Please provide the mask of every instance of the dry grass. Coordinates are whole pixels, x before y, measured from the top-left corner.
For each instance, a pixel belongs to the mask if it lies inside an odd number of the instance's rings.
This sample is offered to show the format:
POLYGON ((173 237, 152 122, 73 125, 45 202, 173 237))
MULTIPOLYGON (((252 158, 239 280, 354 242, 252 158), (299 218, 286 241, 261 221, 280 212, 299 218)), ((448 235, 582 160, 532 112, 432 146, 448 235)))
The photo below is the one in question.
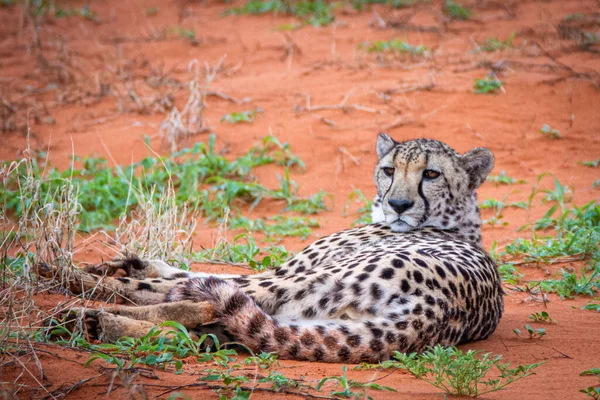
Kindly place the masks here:
MULTIPOLYGON (((2 246, 0 258, 0 367, 10 366, 22 371, 15 382, 0 382, 3 390, 0 395, 11 398, 23 388, 38 395, 53 397, 44 386, 45 374, 37 353, 43 350, 36 340, 45 340, 46 324, 64 310, 82 302, 82 297, 72 297, 52 310, 42 309, 36 305, 34 295, 49 290, 68 294, 69 276, 74 267, 73 255, 76 251, 76 239, 80 213, 84 211, 78 201, 78 190, 69 177, 64 178, 59 185, 46 192, 41 189, 44 182, 35 177, 33 165, 35 161, 33 152, 29 148, 22 159, 0 166, 0 190, 5 194, 9 181, 18 183, 21 212, 17 220, 6 213, 7 196, 0 196, 0 242, 2 246), (35 265, 41 263, 53 266, 57 272, 53 280, 45 281, 35 276, 35 265), (24 180, 9 180, 15 173, 22 173, 24 180), (15 259, 19 260, 20 267, 16 267, 15 259)), ((130 195, 143 196, 131 218, 122 218, 115 233, 107 236, 107 242, 115 253, 128 254, 134 253, 145 258, 158 258, 184 263, 188 261, 192 245, 192 233, 195 227, 195 214, 176 205, 174 191, 172 187, 156 202, 152 202, 153 192, 143 195, 133 186, 130 190, 130 195)))
POLYGON ((177 151, 177 143, 181 140, 189 136, 210 131, 210 127, 204 119, 204 111, 207 105, 206 101, 211 83, 213 82, 224 60, 223 56, 213 68, 206 62, 204 66, 204 74, 201 73, 200 65, 197 59, 191 61, 188 66, 188 72, 193 72, 194 76, 189 85, 189 96, 187 102, 181 111, 175 106, 161 123, 160 130, 161 135, 170 146, 172 151, 177 151))
POLYGON ((151 193, 139 202, 139 205, 130 218, 122 218, 113 236, 107 238, 114 243, 115 250, 121 254, 134 254, 144 259, 160 259, 188 265, 190 261, 190 255, 192 251, 192 235, 196 226, 197 212, 191 211, 185 206, 180 208, 176 205, 174 188, 170 187, 165 195, 160 198, 157 205, 152 201, 153 193, 151 193))

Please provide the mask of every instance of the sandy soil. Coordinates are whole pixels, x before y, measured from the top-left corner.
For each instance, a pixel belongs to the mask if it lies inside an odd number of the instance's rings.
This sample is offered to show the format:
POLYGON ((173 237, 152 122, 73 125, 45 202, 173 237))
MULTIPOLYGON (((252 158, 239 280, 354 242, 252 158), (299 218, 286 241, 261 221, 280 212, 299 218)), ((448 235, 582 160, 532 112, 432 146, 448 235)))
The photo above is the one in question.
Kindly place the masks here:
MULTIPOLYGON (((284 32, 273 28, 297 21, 290 16, 220 17, 227 5, 218 1, 150 0, 143 2, 107 0, 89 3, 100 19, 98 23, 78 17, 47 20, 39 33, 49 66, 41 67, 31 47, 31 32, 18 7, 0 8, 0 86, 2 97, 30 112, 0 115, 18 126, 16 131, 1 133, 0 160, 18 159, 26 145, 23 116, 28 114, 32 130, 29 142, 34 149, 49 151, 49 160, 61 169, 69 165, 72 154, 108 157, 111 164, 126 164, 149 154, 143 136, 150 136, 154 152, 169 153, 158 133, 163 114, 128 100, 127 90, 149 96, 168 89, 150 90, 143 78, 158 75, 189 82, 188 63, 194 59, 213 65, 226 54, 225 62, 211 89, 250 101, 243 105, 210 96, 205 117, 217 135, 217 149, 228 149, 228 158, 244 153, 271 130, 306 162, 306 171, 291 174, 305 195, 323 188, 334 195, 329 201, 330 210, 317 216, 322 226, 306 241, 285 239, 286 248, 297 252, 316 237, 349 227, 355 216, 342 217, 342 209, 353 187, 374 195, 371 173, 376 159, 374 145, 377 132, 385 131, 398 140, 426 137, 444 141, 462 153, 480 145, 490 148, 496 155, 495 175, 503 171, 528 183, 509 186, 482 185, 480 199, 508 197, 508 202, 525 200, 540 173, 550 173, 574 190, 574 202, 581 204, 600 197, 592 185, 600 174, 577 163, 600 158, 600 90, 600 60, 597 46, 583 52, 573 40, 561 38, 559 24, 569 14, 598 12, 598 1, 478 1, 472 21, 445 21, 439 1, 425 7, 396 10, 381 5, 360 13, 344 7, 337 10, 338 24, 318 29, 310 27, 284 32), (357 48, 361 42, 397 38, 432 49, 432 57, 387 56, 382 59, 357 48), (506 90, 496 95, 477 95, 472 92, 473 80, 482 77, 495 65, 506 90), (512 32, 517 33, 513 48, 495 53, 474 53, 475 44, 491 37, 504 39, 512 32), (257 108, 264 110, 253 124, 224 125, 219 120, 224 114, 257 108), (367 109, 300 111, 308 94, 312 105, 337 105, 347 96, 347 104, 358 104, 367 109), (560 130, 563 139, 553 141, 539 133, 543 123, 560 130), (178 27, 195 30, 197 40, 190 42, 172 33, 178 27), (144 9, 158 7, 156 16, 146 16, 144 9), (100 95, 108 84, 114 91, 100 95)), ((546 362, 535 375, 485 399, 570 399, 584 396, 577 391, 594 383, 593 379, 577 376, 583 370, 599 366, 600 340, 597 334, 600 314, 578 309, 590 299, 562 300, 551 294, 546 305, 527 300, 525 293, 511 292, 506 296, 506 312, 496 333, 488 340, 461 347, 498 353, 512 363, 546 362), (546 326, 547 335, 539 341, 516 337, 512 329, 524 327, 531 313, 546 310, 557 323, 546 326)), ((38 353, 46 375, 32 374, 46 387, 42 392, 23 387, 20 398, 39 397, 102 373, 99 362, 84 370, 87 353, 43 345, 38 353)), ((363 381, 372 379, 397 389, 399 393, 371 392, 373 398, 443 399, 443 393, 403 373, 349 371, 349 377, 363 381)), ((489 249, 495 240, 500 247, 529 232, 517 232, 517 228, 542 216, 549 207, 538 202, 531 210, 505 209, 506 227, 483 227, 484 246, 489 249)), ((155 379, 137 377, 132 384, 154 397, 167 390, 160 386, 195 383, 201 365, 190 359, 182 376, 156 371, 155 379)), ((312 381, 342 372, 342 365, 281 361, 283 374, 312 381)), ((69 398, 102 398, 111 378, 106 373, 72 389, 69 398)), ((12 381, 22 374, 27 385, 39 386, 17 361, 0 369, 3 381, 12 381)), ((527 279, 542 278, 562 267, 577 267, 581 265, 522 266, 527 279)), ((78 261, 97 261, 102 255, 101 246, 95 243, 78 246, 78 261)), ((215 234, 214 227, 199 226, 194 246, 210 246, 215 234)), ((276 168, 266 167, 255 172, 262 184, 277 186, 276 168)), ((252 216, 274 215, 284 208, 278 202, 262 202, 252 216)), ((111 398, 127 397, 133 389, 117 376, 111 398)), ((56 295, 39 295, 38 304, 49 307, 67 299, 56 295)), ((192 398, 218 396, 207 389, 191 388, 182 391, 192 398)), ((185 90, 174 91, 174 103, 181 108, 187 97, 185 90)), ((180 142, 181 147, 207 139, 204 133, 180 142)), ((38 371, 31 358, 21 359, 30 371, 38 371)), ((255 392, 255 398, 284 396, 255 392)), ((490 218, 494 212, 487 210, 482 217, 490 218)), ((549 178, 542 185, 553 185, 549 178)))

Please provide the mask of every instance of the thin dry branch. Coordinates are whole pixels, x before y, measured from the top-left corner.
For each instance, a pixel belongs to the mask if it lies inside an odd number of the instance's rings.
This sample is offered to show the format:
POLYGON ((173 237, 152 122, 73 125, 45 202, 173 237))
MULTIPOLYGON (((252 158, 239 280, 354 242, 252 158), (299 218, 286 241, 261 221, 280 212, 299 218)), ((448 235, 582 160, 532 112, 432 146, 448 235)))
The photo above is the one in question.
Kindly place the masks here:
POLYGON ((339 104, 335 105, 311 105, 311 99, 309 94, 305 94, 306 103, 304 107, 299 105, 295 105, 292 109, 296 112, 312 112, 326 110, 341 110, 346 113, 351 110, 355 110, 360 111, 377 114, 384 114, 385 111, 365 106, 361 104, 347 104, 348 100, 354 89, 347 93, 339 104))

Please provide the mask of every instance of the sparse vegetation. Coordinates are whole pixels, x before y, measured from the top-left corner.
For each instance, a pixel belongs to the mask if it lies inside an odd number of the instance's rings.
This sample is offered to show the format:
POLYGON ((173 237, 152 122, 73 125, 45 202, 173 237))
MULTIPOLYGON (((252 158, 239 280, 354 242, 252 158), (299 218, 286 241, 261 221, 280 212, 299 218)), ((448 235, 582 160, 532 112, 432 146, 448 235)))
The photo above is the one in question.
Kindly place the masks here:
POLYGON ((327 25, 336 20, 332 12, 335 5, 322 0, 303 0, 287 2, 280 0, 248 0, 243 6, 239 7, 231 8, 224 13, 226 15, 235 15, 256 14, 254 15, 269 13, 296 16, 306 24, 318 27, 327 25))
POLYGON ((490 52, 494 52, 511 48, 513 42, 516 35, 515 33, 511 33, 505 40, 500 40, 496 38, 489 38, 484 41, 479 47, 480 51, 490 52))
POLYGON ((125 337, 112 344, 106 344, 90 345, 91 350, 95 351, 84 365, 87 366, 97 359, 103 359, 108 364, 114 364, 117 369, 130 369, 139 364, 154 367, 164 368, 173 367, 176 374, 181 374, 183 365, 181 359, 192 356, 197 358, 199 362, 216 361, 229 361, 231 357, 238 355, 235 351, 221 348, 217 339, 214 335, 204 335, 197 340, 193 339, 185 328, 179 323, 170 321, 159 325, 142 338, 136 339, 125 337), (210 338, 214 344, 214 351, 203 343, 210 338), (174 329, 167 332, 162 337, 160 327, 168 327, 174 329))
MULTIPOLYGON (((62 172, 45 164, 43 153, 30 160, 29 175, 25 173, 26 164, 20 163, 4 182, 6 188, 0 199, 8 212, 13 212, 17 217, 21 215, 28 199, 22 199, 20 189, 28 179, 33 179, 40 184, 40 195, 49 202, 52 193, 66 181, 71 182, 76 189, 79 202, 82 208, 79 230, 88 231, 100 228, 107 230, 113 229, 113 222, 124 215, 128 215, 143 202, 148 200, 157 204, 172 184, 176 192, 175 201, 178 206, 186 206, 193 210, 198 210, 206 220, 221 221, 226 207, 235 207, 235 201, 250 202, 254 206, 266 198, 285 201, 287 209, 307 214, 314 214, 325 209, 324 199, 328 195, 322 191, 311 197, 301 199, 297 194, 297 185, 290 179, 288 170, 280 180, 282 186, 278 189, 268 189, 256 182, 250 182, 252 169, 258 166, 275 163, 292 166, 303 166, 302 161, 291 153, 288 145, 280 143, 272 136, 264 140, 262 146, 254 148, 240 158, 230 161, 215 152, 215 136, 211 135, 207 145, 198 142, 194 147, 175 152, 169 158, 149 157, 125 167, 109 168, 107 160, 100 158, 75 159, 82 166, 70 168, 62 172)), ((245 224, 233 218, 238 227, 263 229, 264 225, 245 224)), ((291 227, 292 219, 281 216, 279 222, 285 222, 291 227)), ((317 222, 302 221, 306 227, 315 226, 317 222)), ((306 230, 301 236, 307 237, 306 230)))
POLYGON ((432 385, 450 395, 477 397, 499 390, 514 382, 536 373, 532 371, 544 363, 520 365, 515 368, 510 368, 510 363, 501 363, 501 355, 494 356, 490 353, 481 353, 470 350, 465 353, 453 347, 448 348, 438 345, 421 354, 414 353, 408 354, 395 352, 393 360, 385 361, 380 364, 364 364, 358 368, 366 369, 379 368, 394 368, 406 370, 414 376, 432 385), (498 376, 494 378, 487 378, 488 374, 495 368, 498 376))
MULTIPOLYGON (((546 335, 546 330, 543 328, 538 328, 536 329, 532 328, 528 323, 524 328, 527 333, 528 333, 529 337, 529 339, 540 339, 544 336, 546 335)), ((516 327, 513 331, 518 337, 522 334, 521 330, 517 328, 516 327)))
POLYGON ((560 131, 557 129, 553 129, 550 125, 546 124, 545 124, 541 127, 540 132, 541 134, 551 139, 557 139, 561 138, 560 131))
POLYGON ((343 374, 340 376, 331 376, 323 378, 316 387, 316 391, 320 391, 324 384, 330 381, 336 382, 340 389, 331 391, 330 396, 346 398, 366 398, 372 400, 371 396, 366 395, 366 389, 396 392, 396 390, 387 386, 383 386, 373 382, 362 383, 352 379, 348 379, 347 374, 347 367, 343 365, 343 374), (352 391, 357 388, 360 392, 352 391))
POLYGON ((591 386, 585 389, 581 389, 580 392, 585 394, 590 397, 596 400, 600 399, 600 368, 594 368, 583 371, 579 376, 593 376, 597 378, 597 383, 595 386, 591 386))
POLYGON ((581 163, 583 165, 590 168, 598 168, 598 167, 600 164, 600 158, 598 158, 598 159, 590 161, 585 161, 581 163))
POLYGON ((542 323, 552 323, 554 322, 547 311, 542 311, 540 312, 534 313, 529 316, 529 320, 530 318, 533 322, 542 323))
POLYGON ((445 0, 443 7, 444 14, 448 15, 451 19, 460 20, 467 20, 471 15, 471 10, 453 0, 445 0))
POLYGON ((427 47, 420 45, 412 45, 404 41, 397 39, 391 39, 393 40, 385 41, 381 40, 373 42, 365 42, 359 45, 360 48, 364 48, 369 52, 376 52, 381 53, 386 52, 390 52, 398 54, 409 54, 415 56, 420 56, 425 55, 428 51, 427 47))
POLYGON ((57 8, 54 15, 58 18, 66 17, 79 16, 92 21, 99 21, 98 15, 90 9, 88 5, 84 5, 80 8, 57 8))
POLYGON ((351 225, 354 226, 368 224, 372 222, 372 216, 371 212, 373 201, 369 199, 365 196, 361 190, 357 189, 353 189, 350 193, 344 207, 342 215, 345 217, 347 216, 350 206, 353 202, 359 205, 359 207, 356 212, 360 216, 351 225))
POLYGON ((221 122, 230 124, 234 125, 241 122, 252 123, 256 117, 257 113, 263 113, 263 109, 257 108, 253 110, 249 110, 241 112, 234 112, 226 115, 222 117, 221 122))
POLYGON ((474 86, 474 92, 478 94, 494 94, 501 90, 502 86, 502 82, 494 78, 487 77, 482 79, 475 79, 474 86))
POLYGON ((519 184, 523 184, 527 182, 524 180, 517 179, 507 175, 505 171, 500 171, 502 172, 498 175, 490 175, 487 177, 487 181, 492 183, 496 185, 504 184, 505 185, 519 184))
POLYGON ((600 303, 594 302, 590 302, 583 306, 582 309, 587 310, 593 311, 600 312, 600 303))

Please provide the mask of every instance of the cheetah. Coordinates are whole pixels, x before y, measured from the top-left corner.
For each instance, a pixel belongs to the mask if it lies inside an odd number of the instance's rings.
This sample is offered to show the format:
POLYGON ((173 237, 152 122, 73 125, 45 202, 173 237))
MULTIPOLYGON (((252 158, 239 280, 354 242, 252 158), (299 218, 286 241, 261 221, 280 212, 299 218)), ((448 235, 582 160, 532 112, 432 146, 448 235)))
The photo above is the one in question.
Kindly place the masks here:
POLYGON ((437 344, 448 346, 485 339, 495 331, 503 311, 503 294, 496 265, 481 245, 481 222, 475 191, 484 181, 495 163, 492 151, 478 147, 462 155, 439 141, 424 139, 397 142, 385 134, 379 134, 376 145, 378 160, 373 174, 377 192, 372 211, 373 223, 335 233, 318 240, 278 268, 255 275, 213 275, 183 271, 158 260, 145 261, 131 258, 105 263, 77 273, 73 289, 91 287, 101 281, 106 295, 113 293, 139 307, 118 306, 102 310, 88 310, 98 329, 103 328, 103 340, 110 341, 123 334, 140 336, 156 323, 169 319, 179 319, 185 326, 197 331, 208 326, 222 325, 225 332, 254 352, 277 352, 281 359, 347 363, 376 362, 387 359, 395 352, 420 352, 437 344))

